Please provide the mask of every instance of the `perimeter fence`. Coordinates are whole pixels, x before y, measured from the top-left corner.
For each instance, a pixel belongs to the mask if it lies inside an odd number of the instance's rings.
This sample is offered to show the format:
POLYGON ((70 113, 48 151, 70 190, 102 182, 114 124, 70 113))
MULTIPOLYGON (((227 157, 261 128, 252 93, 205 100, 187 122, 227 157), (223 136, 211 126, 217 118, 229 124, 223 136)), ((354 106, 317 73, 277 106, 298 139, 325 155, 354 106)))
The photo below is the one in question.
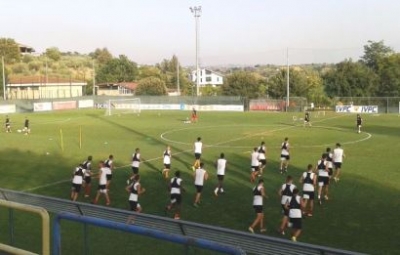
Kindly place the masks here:
MULTIPOLYGON (((152 231, 159 231, 166 234, 182 236, 192 238, 193 242, 198 239, 207 240, 227 246, 236 248, 247 254, 277 254, 296 255, 300 254, 349 255, 356 255, 360 253, 303 243, 296 243, 288 240, 261 235, 255 235, 250 233, 174 219, 146 214, 140 214, 124 210, 54 198, 4 189, 0 189, 0 199, 30 205, 42 207, 51 213, 51 217, 55 219, 61 214, 67 213, 79 216, 101 219, 112 222, 116 225, 127 224, 127 219, 134 220, 134 226, 142 228, 144 233, 152 231)), ((83 223, 76 223, 64 222, 60 228, 63 235, 60 245, 63 254, 133 254, 167 254, 221 254, 193 248, 190 242, 184 244, 173 244, 155 239, 150 239, 145 235, 134 235, 109 229, 105 229, 83 223)), ((15 234, 14 221, 25 220, 25 227, 30 226, 31 217, 27 219, 20 217, 8 217, 10 239, 14 241, 8 245, 24 246, 26 242, 26 230, 19 230, 24 233, 15 234)), ((7 231, 3 231, 2 236, 6 235, 7 231)), ((12 210, 8 213, 13 215, 12 210)))

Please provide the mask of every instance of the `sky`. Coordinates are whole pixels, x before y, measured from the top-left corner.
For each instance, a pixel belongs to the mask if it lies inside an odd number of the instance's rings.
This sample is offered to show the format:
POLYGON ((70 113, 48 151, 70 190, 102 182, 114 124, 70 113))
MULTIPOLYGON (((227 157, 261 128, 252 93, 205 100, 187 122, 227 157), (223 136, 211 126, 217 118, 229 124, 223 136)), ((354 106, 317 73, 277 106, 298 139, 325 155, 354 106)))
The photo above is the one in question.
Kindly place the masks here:
POLYGON ((1 0, 0 5, 0 37, 13 39, 19 43, 32 46, 38 54, 51 47, 56 47, 63 52, 71 51, 87 54, 98 48, 107 48, 115 57, 122 54, 140 65, 153 65, 176 55, 182 66, 191 66, 196 64, 196 20, 189 7, 201 6, 201 15, 198 19, 199 62, 200 66, 253 65, 274 64, 278 65, 320 63, 335 63, 348 59, 358 60, 363 54, 363 47, 369 40, 377 42, 383 40, 386 45, 392 47, 396 52, 400 52, 400 1, 393 0, 221 0, 40 0, 1 0))

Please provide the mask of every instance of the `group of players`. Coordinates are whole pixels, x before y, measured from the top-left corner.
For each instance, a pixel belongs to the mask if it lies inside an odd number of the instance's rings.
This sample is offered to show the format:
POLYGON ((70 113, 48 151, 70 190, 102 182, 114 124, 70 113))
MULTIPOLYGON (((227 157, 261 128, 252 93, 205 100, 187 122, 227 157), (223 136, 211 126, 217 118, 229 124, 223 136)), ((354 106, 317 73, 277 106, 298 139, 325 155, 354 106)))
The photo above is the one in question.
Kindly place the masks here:
MULTIPOLYGON (((286 227, 292 227, 292 240, 296 242, 302 230, 302 217, 313 217, 315 195, 319 204, 329 199, 329 188, 330 180, 339 181, 342 162, 345 155, 339 142, 334 149, 327 148, 315 165, 309 164, 306 171, 302 174, 299 181, 302 186, 302 192, 293 184, 294 180, 290 175, 286 176, 286 180, 279 190, 283 215, 282 222, 277 230, 284 236, 286 227)), ((253 190, 253 207, 257 216, 248 229, 253 234, 258 227, 261 233, 266 232, 264 224, 263 202, 266 197, 262 175, 267 163, 265 142, 261 142, 259 146, 254 148, 251 154, 251 169, 250 180, 253 184, 258 179, 257 183, 253 190)), ((165 208, 165 212, 173 211, 174 219, 180 219, 183 187, 183 181, 179 170, 175 172, 173 177, 169 179, 171 164, 171 149, 168 145, 163 153, 163 160, 164 168, 162 172, 163 177, 169 181, 170 202, 165 208)), ((130 210, 137 212, 142 212, 138 197, 146 191, 141 185, 140 181, 139 168, 141 160, 140 149, 136 148, 132 156, 132 174, 125 189, 129 194, 130 210)), ((201 204, 201 195, 205 181, 209 178, 201 159, 203 144, 199 136, 193 146, 195 160, 192 168, 196 192, 193 203, 194 208, 201 204)), ((85 187, 85 197, 89 197, 92 173, 91 168, 92 156, 77 167, 73 175, 71 200, 76 200, 81 187, 85 187)), ((101 195, 105 197, 106 205, 110 205, 110 199, 108 193, 110 183, 112 179, 113 165, 113 154, 108 159, 100 162, 99 171, 99 186, 95 197, 92 203, 97 204, 101 195)), ((214 191, 215 196, 224 193, 223 184, 227 162, 223 152, 215 163, 217 173, 218 183, 214 191)), ((280 149, 281 154, 279 172, 281 174, 287 173, 290 160, 290 147, 289 140, 287 136, 282 143, 280 149)), ((357 132, 361 132, 362 117, 357 114, 357 132)), ((311 121, 308 115, 307 122, 311 121)))
MULTIPOLYGON (((18 132, 22 132, 26 135, 30 134, 30 129, 29 120, 26 116, 24 123, 24 126, 22 130, 18 130, 18 132)), ((9 117, 7 114, 5 121, 5 129, 6 133, 11 133, 12 131, 11 122, 9 117)))
MULTIPOLYGON (((296 241, 301 232, 302 226, 302 218, 313 216, 315 193, 317 193, 318 202, 321 206, 323 200, 329 200, 329 184, 332 177, 338 183, 340 174, 342 163, 345 156, 344 151, 341 147, 340 143, 337 143, 335 149, 327 148, 320 158, 317 162, 315 167, 311 164, 307 165, 307 170, 301 176, 299 182, 302 187, 302 196, 300 196, 300 189, 295 186, 292 176, 288 175, 285 182, 280 188, 278 193, 281 199, 281 204, 283 215, 281 223, 277 231, 284 236, 286 227, 292 227, 292 233, 291 240, 296 241)), ((253 205, 256 215, 256 217, 248 229, 253 234, 257 226, 261 233, 266 231, 264 225, 263 200, 267 197, 264 187, 264 180, 260 178, 257 184, 253 189, 253 205)), ((255 147, 251 155, 251 172, 250 181, 254 182, 257 176, 260 177, 266 164, 266 150, 265 143, 261 142, 260 146, 255 147)), ((282 174, 287 172, 290 159, 290 150, 289 139, 286 137, 281 145, 281 160, 279 172, 282 174)))

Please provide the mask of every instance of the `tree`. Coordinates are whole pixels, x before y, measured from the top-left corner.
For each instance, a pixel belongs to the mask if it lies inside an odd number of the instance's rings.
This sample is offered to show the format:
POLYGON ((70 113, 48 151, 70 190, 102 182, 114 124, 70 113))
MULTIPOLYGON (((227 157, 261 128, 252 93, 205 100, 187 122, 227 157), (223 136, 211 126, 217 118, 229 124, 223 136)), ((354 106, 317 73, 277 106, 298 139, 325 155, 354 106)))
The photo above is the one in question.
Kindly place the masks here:
POLYGON ((61 53, 57 47, 53 47, 46 49, 46 53, 45 53, 48 58, 54 61, 59 61, 61 58, 61 53))
POLYGON ((400 96, 400 53, 396 53, 384 58, 381 58, 378 63, 378 70, 379 82, 377 94, 379 96, 400 96))
POLYGON ((90 53, 89 56, 95 59, 99 64, 99 65, 103 65, 107 63, 109 61, 113 59, 113 57, 111 53, 109 52, 107 48, 103 48, 101 49, 97 48, 94 52, 90 53))
MULTIPOLYGON (((310 93, 314 87, 321 86, 322 82, 318 78, 317 72, 310 71, 306 71, 297 67, 291 67, 289 71, 289 97, 302 97, 310 99, 311 96, 310 93)), ((282 68, 273 76, 267 81, 268 93, 271 96, 275 98, 282 98, 287 96, 287 68, 282 68)))
POLYGON ((165 84, 160 78, 151 77, 147 77, 139 81, 138 85, 136 89, 136 95, 147 95, 156 96, 163 95, 167 95, 167 92, 165 84))
POLYGON ((378 64, 379 60, 390 55, 394 53, 393 49, 385 45, 383 41, 376 42, 368 40, 368 45, 364 45, 364 54, 361 58, 364 63, 370 68, 376 71, 377 71, 378 67, 378 64))
POLYGON ((335 67, 323 75, 323 80, 326 92, 329 97, 363 97, 374 96, 377 85, 377 77, 375 73, 365 65, 359 62, 354 62, 350 59, 351 60, 346 60, 335 65, 335 67))
POLYGON ((106 63, 102 66, 100 68, 97 72, 96 77, 96 83, 109 82, 127 82, 136 81, 138 74, 138 70, 136 62, 130 61, 125 55, 120 55, 119 58, 114 58, 106 63))
POLYGON ((227 95, 240 96, 249 99, 254 98, 258 98, 261 94, 259 88, 262 82, 259 76, 254 73, 243 71, 236 71, 226 77, 226 81, 224 83, 221 87, 221 91, 223 95, 227 95))
POLYGON ((4 60, 5 64, 9 64, 14 63, 19 61, 21 56, 19 46, 14 40, 15 39, 5 38, 0 38, 0 57, 4 57, 4 60))
POLYGON ((200 92, 202 96, 216 96, 221 94, 221 89, 220 87, 206 86, 200 88, 200 92))
POLYGON ((190 95, 192 90, 191 89, 191 83, 189 79, 188 71, 183 68, 179 65, 179 60, 174 54, 170 60, 166 59, 159 63, 155 66, 159 71, 158 76, 164 81, 167 88, 170 89, 177 90, 178 84, 178 69, 179 71, 179 85, 181 93, 182 94, 190 95))
POLYGON ((161 80, 162 76, 160 69, 156 67, 147 65, 143 65, 138 68, 138 80, 150 77, 160 78, 161 80))

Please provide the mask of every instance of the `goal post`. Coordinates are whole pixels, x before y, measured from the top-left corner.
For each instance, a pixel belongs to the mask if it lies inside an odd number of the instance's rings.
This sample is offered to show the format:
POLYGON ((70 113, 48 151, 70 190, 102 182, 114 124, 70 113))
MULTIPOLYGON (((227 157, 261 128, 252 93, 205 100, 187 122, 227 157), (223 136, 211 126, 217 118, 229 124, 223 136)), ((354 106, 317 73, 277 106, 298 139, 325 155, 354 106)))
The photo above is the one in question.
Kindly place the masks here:
POLYGON ((107 105, 106 116, 110 116, 116 114, 139 114, 141 111, 141 103, 140 98, 132 98, 130 99, 112 99, 108 100, 107 105))

